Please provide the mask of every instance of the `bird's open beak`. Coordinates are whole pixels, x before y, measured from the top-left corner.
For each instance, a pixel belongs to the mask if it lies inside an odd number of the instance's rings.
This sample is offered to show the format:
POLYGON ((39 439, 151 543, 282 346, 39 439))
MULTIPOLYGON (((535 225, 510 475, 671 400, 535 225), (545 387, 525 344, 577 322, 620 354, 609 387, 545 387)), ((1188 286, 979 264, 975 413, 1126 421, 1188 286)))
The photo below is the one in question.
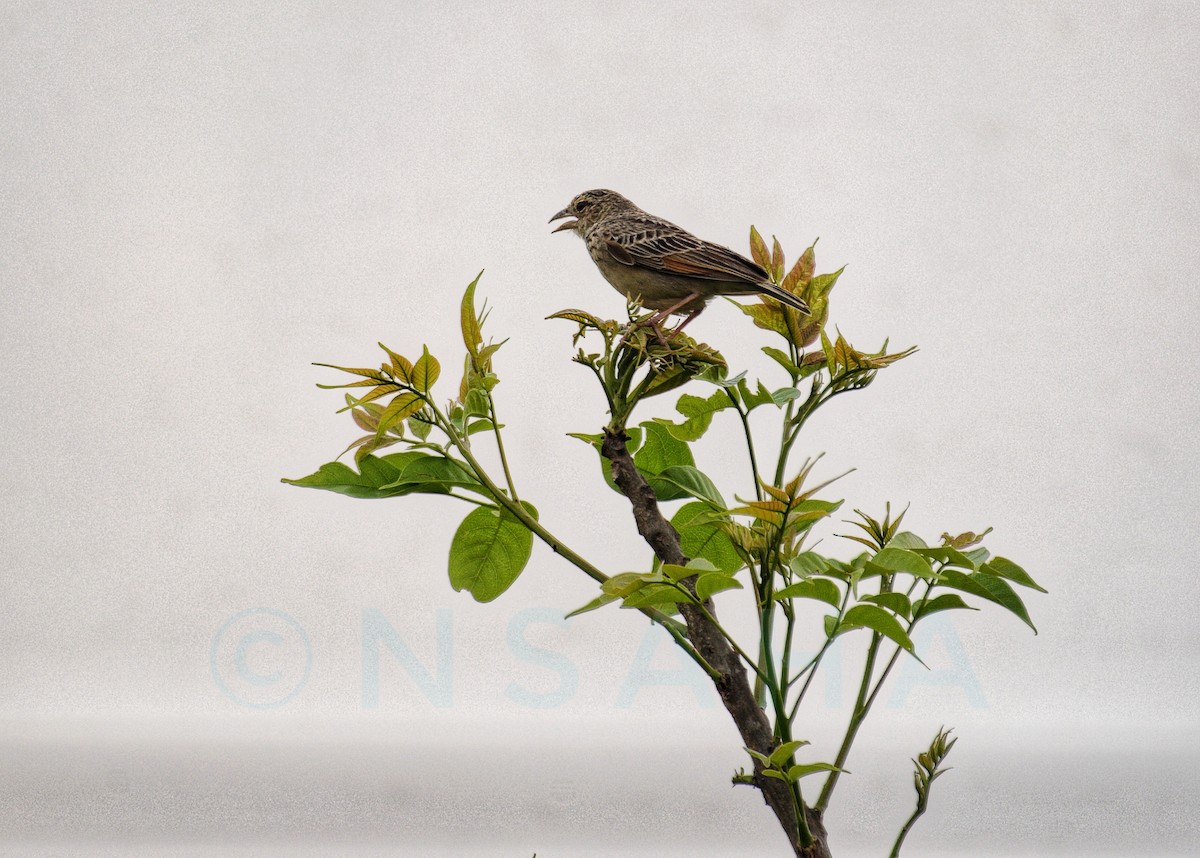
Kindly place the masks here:
MULTIPOLYGON (((560 231, 574 229, 578 222, 577 220, 571 220, 563 223, 556 227, 552 232, 553 233, 560 231)), ((552 217, 548 222, 552 223, 557 220, 571 216, 569 209, 563 209, 552 217)))

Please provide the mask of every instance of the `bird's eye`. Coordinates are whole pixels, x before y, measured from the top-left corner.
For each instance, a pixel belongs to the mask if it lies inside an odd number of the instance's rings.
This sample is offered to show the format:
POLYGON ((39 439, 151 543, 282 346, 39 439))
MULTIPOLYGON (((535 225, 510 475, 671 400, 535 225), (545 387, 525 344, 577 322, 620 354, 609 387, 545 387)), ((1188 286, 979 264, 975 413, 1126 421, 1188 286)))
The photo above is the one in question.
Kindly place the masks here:
POLYGON ((582 200, 578 200, 575 204, 575 208, 577 212, 582 211, 588 207, 592 204, 590 200, 584 199, 582 200))

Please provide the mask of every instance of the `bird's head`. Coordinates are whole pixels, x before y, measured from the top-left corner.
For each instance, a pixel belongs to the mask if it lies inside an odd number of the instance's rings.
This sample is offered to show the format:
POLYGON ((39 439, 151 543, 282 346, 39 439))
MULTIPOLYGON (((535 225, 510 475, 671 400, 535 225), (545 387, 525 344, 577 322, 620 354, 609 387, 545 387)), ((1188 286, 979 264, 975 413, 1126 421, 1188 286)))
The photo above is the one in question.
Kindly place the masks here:
POLYGON ((627 210, 636 210, 636 206, 626 198, 614 191, 603 189, 584 191, 573 198, 569 205, 551 218, 550 223, 566 217, 574 217, 575 220, 566 221, 555 228, 552 233, 564 230, 585 231, 598 221, 616 212, 627 210))

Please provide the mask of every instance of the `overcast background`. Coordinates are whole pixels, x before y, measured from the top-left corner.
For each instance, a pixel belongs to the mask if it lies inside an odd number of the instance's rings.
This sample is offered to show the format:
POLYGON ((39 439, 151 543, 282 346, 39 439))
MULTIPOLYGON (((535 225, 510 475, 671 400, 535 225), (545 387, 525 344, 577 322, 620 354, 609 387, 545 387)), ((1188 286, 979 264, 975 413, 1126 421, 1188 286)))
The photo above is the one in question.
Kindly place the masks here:
MULTIPOLYGON (((357 433, 312 361, 371 366, 380 340, 412 357, 425 342, 442 361, 450 397, 461 361, 457 301, 480 268, 502 382, 497 392, 518 483, 550 529, 611 574, 648 563, 623 500, 600 485, 594 452, 564 433, 597 430, 606 417, 591 374, 569 361, 571 325, 542 318, 567 306, 615 316, 624 308, 573 236, 551 235, 546 219, 584 188, 611 187, 703 236, 745 251, 751 222, 795 256, 816 237, 818 271, 848 266, 833 295, 832 321, 859 348, 920 346, 919 352, 819 413, 798 447, 828 476, 858 468, 829 491, 868 512, 912 503, 905 524, 926 537, 992 526, 991 550, 1016 559, 1051 592, 1026 599, 1041 634, 998 610, 942 617, 917 638, 933 670, 901 669, 863 733, 829 823, 836 855, 883 856, 912 803, 909 759, 946 723, 962 738, 909 847, 913 855, 1184 854, 1200 839, 1197 521, 1196 365, 1200 17, 1193 3, 786 4, 606 3, 13 3, 0 7, 0 439, 0 853, 7 855, 785 855, 783 840, 757 795, 728 783, 745 755, 716 698, 643 617, 611 609, 562 623, 596 588, 540 545, 513 589, 487 606, 449 588, 445 556, 464 506, 423 496, 371 503, 281 485, 337 455, 357 433)), ((763 333, 721 301, 691 326, 739 368, 770 375, 763 333)), ((850 711, 855 646, 836 658, 800 731, 825 755, 850 711)), ((728 494, 749 492, 734 425, 720 417, 696 454, 728 494)), ((735 593, 722 611, 743 636, 753 631, 735 593)), ((822 547, 850 556, 835 522, 822 547)))

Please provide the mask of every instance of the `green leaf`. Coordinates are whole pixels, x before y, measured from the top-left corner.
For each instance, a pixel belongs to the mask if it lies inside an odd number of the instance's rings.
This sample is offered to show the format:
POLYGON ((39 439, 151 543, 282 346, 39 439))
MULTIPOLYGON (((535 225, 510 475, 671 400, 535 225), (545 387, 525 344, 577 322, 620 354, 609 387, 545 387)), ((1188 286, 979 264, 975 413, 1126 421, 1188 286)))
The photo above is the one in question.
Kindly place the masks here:
POLYGON ((396 378, 402 381, 407 381, 411 370, 411 363, 405 358, 392 350, 387 346, 381 342, 376 343, 389 356, 391 373, 396 378))
POLYGON ((407 451, 379 457, 365 454, 358 463, 360 471, 356 473, 346 465, 337 462, 322 466, 316 473, 299 480, 283 480, 287 483, 304 487, 320 488, 362 499, 392 497, 414 493, 428 493, 445 494, 457 486, 486 495, 486 491, 461 462, 441 455, 432 455, 417 451, 407 451))
POLYGON ((358 463, 360 469, 358 473, 344 464, 335 462, 324 465, 315 473, 297 480, 284 479, 283 482, 294 485, 328 490, 362 499, 373 499, 403 495, 416 491, 437 491, 437 489, 413 485, 400 485, 397 481, 404 469, 413 462, 428 457, 424 453, 409 451, 380 457, 365 455, 358 463))
POLYGON ((790 598, 804 598, 815 599, 829 604, 835 608, 839 606, 841 599, 841 594, 836 584, 831 580, 824 578, 813 578, 786 586, 775 593, 774 598, 780 600, 790 598))
MULTIPOLYGON (((361 475, 383 491, 394 487, 389 484, 399 473, 399 464, 390 457, 365 456, 358 463, 361 475)), ((410 459, 406 456, 402 463, 407 463, 410 459)))
POLYGON ((647 573, 629 572, 623 572, 611 577, 606 581, 602 583, 601 588, 604 593, 619 597, 624 597, 636 591, 654 578, 647 573))
POLYGON ((653 583, 647 583, 636 591, 625 597, 621 607, 625 609, 637 609, 641 608, 692 602, 692 598, 687 592, 669 584, 653 583))
POLYGON ((802 294, 801 289, 810 283, 815 264, 815 240, 814 244, 809 246, 785 276, 781 286, 795 294, 802 294))
POLYGON ((648 421, 640 424, 645 437, 641 446, 633 456, 635 465, 647 480, 660 501, 674 500, 689 496, 690 493, 674 483, 670 478, 660 481, 655 478, 667 468, 679 466, 689 466, 694 468, 694 459, 690 449, 686 443, 676 438, 664 427, 657 423, 648 421))
POLYGON ((713 572, 720 571, 711 562, 703 558, 692 558, 686 565, 668 564, 661 564, 661 574, 670 581, 677 582, 707 572, 713 572))
POLYGON ((652 484, 658 494, 660 484, 665 484, 668 488, 672 486, 684 494, 679 496, 689 496, 703 501, 715 510, 722 511, 726 509, 724 500, 716 486, 706 474, 692 466, 681 465, 668 467, 659 472, 652 484))
POLYGON ((668 467, 685 465, 694 467, 694 460, 690 449, 686 443, 672 436, 669 431, 658 423, 647 421, 639 425, 644 433, 644 441, 635 454, 635 465, 647 475, 656 475, 668 467))
MULTIPOLYGON (((478 507, 468 514, 454 534, 449 552, 449 572, 450 582, 455 591, 467 590, 478 602, 490 602, 507 590, 525 567, 531 555, 533 535, 519 520, 498 507, 478 507)), ((522 502, 523 506, 536 518, 537 513, 532 505, 522 502)))
POLYGON ((915 651, 912 641, 894 615, 881 607, 871 604, 859 604, 850 608, 844 616, 839 628, 839 633, 856 628, 864 627, 872 630, 890 639, 915 656, 915 651))
POLYGON ((744 586, 732 575, 722 572, 711 572, 700 575, 695 584, 698 599, 703 601, 720 592, 731 589, 740 589, 744 586))
POLYGON ((867 566, 868 571, 878 573, 905 573, 924 578, 934 578, 934 572, 928 560, 912 550, 893 547, 889 545, 878 552, 868 561, 867 566))
POLYGON ((407 421, 409 428, 413 435, 422 440, 427 439, 432 430, 433 426, 429 412, 425 409, 411 416, 407 421))
POLYGON ((755 227, 752 224, 750 235, 750 244, 752 257, 753 261, 765 270, 770 272, 772 268, 771 259, 764 240, 755 227))
POLYGON ((769 346, 764 346, 761 350, 778 363, 793 376, 800 376, 800 368, 795 365, 788 354, 777 348, 769 346))
POLYGON ((733 376, 727 376, 727 368, 716 365, 710 365, 696 375, 695 379, 707 382, 722 388, 735 388, 738 383, 746 377, 746 371, 742 371, 733 376))
POLYGON ((727 300, 751 318, 756 326, 762 329, 775 332, 785 337, 789 336, 781 305, 771 306, 765 303, 741 304, 728 297, 727 300))
POLYGON ((283 478, 282 482, 291 485, 328 490, 358 499, 374 499, 393 496, 394 492, 381 490, 370 477, 358 473, 348 466, 338 461, 322 465, 316 472, 305 477, 294 479, 283 478))
POLYGON ((480 322, 474 308, 474 296, 476 287, 482 275, 482 270, 473 281, 467 287, 462 299, 460 311, 460 321, 463 340, 469 354, 474 357, 479 356, 479 349, 482 344, 482 331, 480 322))
POLYGON ((612 327, 614 323, 609 321, 602 320, 598 317, 585 311, 573 309, 567 309, 552 314, 546 317, 548 319, 562 319, 572 321, 584 326, 602 330, 612 327))
POLYGON ((976 567, 972 559, 959 550, 946 546, 937 546, 924 548, 909 548, 913 553, 935 561, 973 571, 976 567))
POLYGON ((983 547, 976 548, 964 551, 964 555, 970 559, 976 569, 979 569, 991 556, 989 550, 983 547))
POLYGON ((425 403, 417 393, 410 391, 405 391, 395 396, 381 414, 378 423, 377 434, 382 434, 395 425, 415 414, 423 408, 425 403))
POLYGON ((804 397, 801 391, 794 387, 782 387, 770 393, 771 399, 776 405, 781 407, 789 401, 804 397))
POLYGON ((812 298, 823 298, 828 295, 845 269, 845 265, 843 267, 833 272, 814 276, 811 280, 807 292, 812 298))
POLYGON ((863 576, 867 561, 870 555, 865 551, 852 560, 848 570, 850 587, 852 592, 857 594, 858 590, 858 585, 863 576))
POLYGON ((337 456, 335 460, 339 460, 347 452, 355 448, 356 460, 378 449, 385 448, 399 442, 400 438, 395 436, 391 437, 377 438, 373 428, 369 434, 361 437, 352 442, 342 453, 337 456))
POLYGON ((809 498, 795 505, 787 517, 789 527, 794 527, 800 524, 808 523, 809 528, 815 522, 828 516, 842 505, 843 501, 830 501, 814 498, 809 498))
POLYGON ((954 569, 942 569, 939 578, 939 586, 949 587, 978 596, 998 604, 1012 612, 1028 625, 1037 634, 1036 630, 1021 599, 1004 579, 982 571, 969 575, 954 569))
POLYGON ((732 407, 732 403, 728 395, 723 390, 716 390, 708 399, 689 394, 682 394, 676 405, 676 410, 687 419, 681 423, 677 424, 662 418, 656 418, 655 422, 665 426, 674 437, 680 440, 689 442, 699 439, 709 427, 715 413, 721 410, 732 407))
POLYGON ((828 559, 812 551, 807 551, 798 554, 789 561, 789 567, 794 574, 806 577, 812 575, 826 575, 831 574, 831 565, 828 559))
POLYGON ((928 548, 927 543, 919 536, 909 531, 904 531, 896 534, 886 545, 890 547, 907 549, 928 548))
POLYGON ((412 385, 416 390, 427 393, 432 387, 440 375, 440 364, 429 352, 427 347, 424 347, 422 355, 415 363, 412 374, 412 385))
POLYGON ((841 581, 849 582, 854 574, 854 568, 853 564, 829 558, 821 558, 826 561, 827 571, 820 573, 837 579, 841 581))
POLYGON ((352 409, 352 416, 357 424, 362 428, 368 431, 374 432, 377 426, 377 421, 383 410, 383 405, 355 398, 348 392, 345 396, 348 407, 352 409))
POLYGON ((481 349, 479 353, 479 360, 482 365, 488 366, 491 358, 502 346, 508 342, 507 338, 498 343, 491 343, 481 349))
POLYGON ((379 382, 372 379, 364 379, 360 381, 339 385, 315 384, 319 388, 325 390, 371 387, 373 389, 357 401, 350 401, 350 394, 346 394, 348 401, 347 407, 340 408, 337 413, 343 413, 355 404, 367 402, 401 389, 400 384, 389 382, 379 382))
POLYGON ((958 595, 953 593, 946 593, 930 599, 918 600, 913 607, 913 614, 914 620, 919 619, 942 610, 962 609, 975 610, 979 609, 969 605, 958 595))
MULTIPOLYGON (((625 429, 628 439, 625 446, 632 456, 642 448, 646 438, 646 434, 644 430, 641 426, 636 426, 625 429)), ((597 446, 598 451, 602 445, 603 437, 601 434, 600 442, 597 446)))
POLYGON ((823 352, 818 351, 806 353, 802 358, 800 365, 800 378, 805 378, 818 372, 825 368, 827 363, 826 358, 823 352))
MULTIPOLYGON (((461 487, 486 496, 487 492, 466 466, 455 459, 440 455, 433 455, 412 451, 382 456, 380 461, 392 466, 392 476, 380 485, 381 489, 388 490, 393 494, 407 494, 416 492, 445 494, 455 487, 461 487)), ((365 458, 360 466, 365 468, 368 462, 365 458)))
POLYGON ((830 373, 831 377, 837 374, 843 368, 838 362, 839 353, 835 350, 834 345, 822 329, 820 333, 820 339, 823 352, 826 358, 826 364, 830 373))
POLYGON ((782 526, 786 509, 786 504, 776 500, 766 500, 762 501, 750 501, 739 507, 734 508, 730 512, 735 515, 741 515, 752 516, 758 520, 776 527, 782 526))
POLYGON ((682 506, 671 519, 671 523, 680 535, 681 549, 689 557, 708 560, 717 569, 727 572, 735 572, 744 565, 727 534, 716 520, 711 517, 708 506, 700 502, 691 502, 682 506))
MULTIPOLYGON (((356 368, 316 362, 312 365, 336 369, 351 374, 361 376, 379 383, 387 383, 391 381, 381 370, 370 368, 356 368)), ((352 385, 317 385, 318 387, 329 389, 340 387, 359 386, 368 386, 370 385, 359 382, 352 385)))
POLYGON ((997 556, 987 561, 980 567, 982 571, 1006 579, 1023 586, 1034 589, 1043 593, 1049 592, 1039 585, 1018 565, 1004 557, 997 556))
POLYGON ((769 757, 759 752, 753 750, 744 746, 744 750, 752 757, 760 762, 765 766, 769 764, 769 757))
POLYGON ((566 433, 568 437, 572 437, 598 449, 602 445, 603 439, 603 435, 599 434, 583 433, 573 433, 566 433))
POLYGON ((775 404, 774 400, 771 393, 760 380, 757 383, 757 387, 755 391, 751 392, 748 385, 744 379, 738 383, 737 389, 741 397, 744 407, 749 411, 766 404, 775 404))
POLYGON ((906 619, 910 618, 912 613, 912 606, 908 596, 899 592, 886 592, 882 593, 862 596, 862 600, 879 605, 906 619))
POLYGON ((481 432, 489 432, 496 428, 503 429, 506 424, 499 424, 498 427, 493 424, 491 420, 487 418, 472 421, 466 428, 466 434, 469 436, 481 432))
POLYGON ((772 752, 765 762, 771 767, 778 769, 782 767, 793 755, 798 749, 811 743, 805 740, 794 740, 782 744, 772 752))
POLYGON ((575 616, 595 610, 616 600, 620 597, 603 593, 588 603, 581 607, 576 609, 565 615, 564 619, 568 619, 575 616))
MULTIPOLYGON (((685 335, 681 335, 670 349, 673 353, 670 362, 656 367, 648 378, 648 384, 644 389, 639 398, 643 398, 660 395, 684 385, 707 367, 717 365, 724 366, 724 358, 709 346, 697 343, 685 335)), ((650 336, 649 332, 642 331, 637 334, 639 339, 647 340, 650 336)))
POLYGON ((490 413, 489 405, 483 384, 483 378, 475 373, 471 375, 472 382, 463 400, 463 412, 469 416, 484 416, 490 413))
POLYGON ((786 774, 787 780, 793 783, 805 776, 821 772, 841 772, 848 773, 844 769, 840 769, 831 763, 817 762, 819 763, 802 764, 798 764, 789 768, 786 774))

